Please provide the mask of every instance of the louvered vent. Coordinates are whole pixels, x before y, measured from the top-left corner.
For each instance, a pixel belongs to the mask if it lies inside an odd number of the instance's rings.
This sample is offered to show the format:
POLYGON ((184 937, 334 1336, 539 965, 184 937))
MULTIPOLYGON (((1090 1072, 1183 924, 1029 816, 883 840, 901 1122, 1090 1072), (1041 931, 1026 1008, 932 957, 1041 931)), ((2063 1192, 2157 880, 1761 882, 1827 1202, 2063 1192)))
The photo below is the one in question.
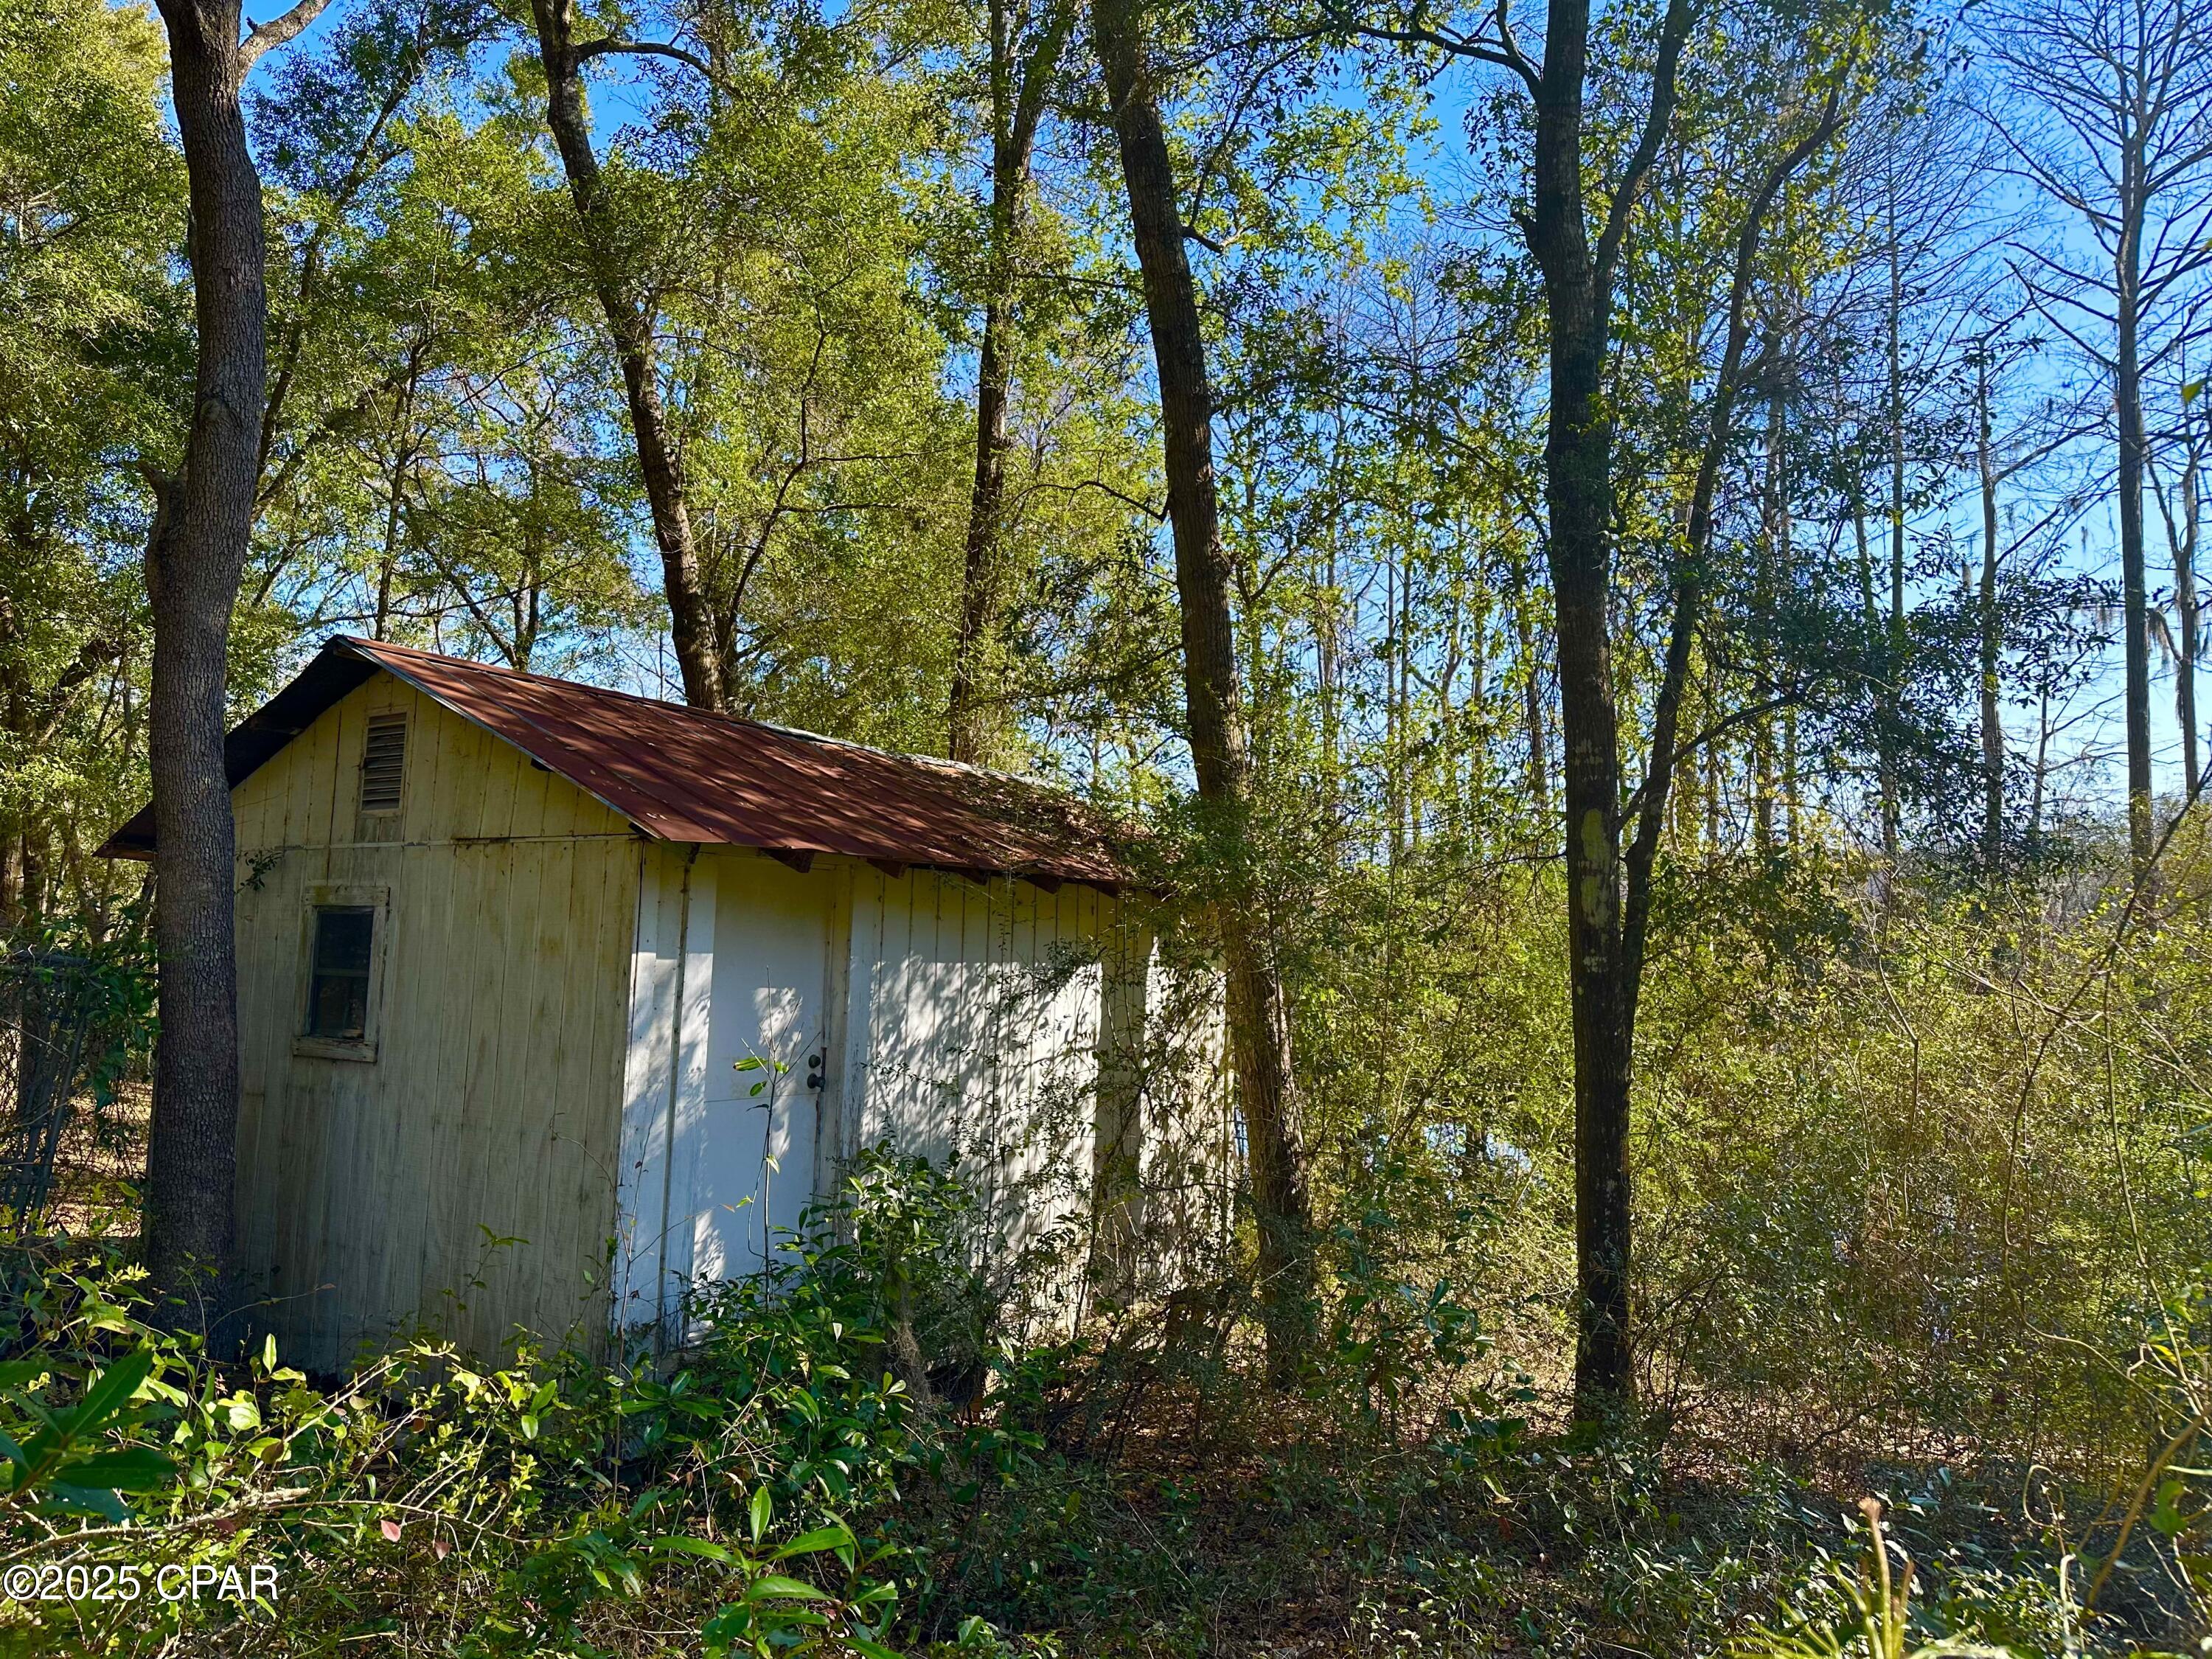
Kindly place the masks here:
POLYGON ((373 716, 368 722, 362 763, 360 808, 365 813, 397 811, 401 805, 406 737, 405 715, 373 716))

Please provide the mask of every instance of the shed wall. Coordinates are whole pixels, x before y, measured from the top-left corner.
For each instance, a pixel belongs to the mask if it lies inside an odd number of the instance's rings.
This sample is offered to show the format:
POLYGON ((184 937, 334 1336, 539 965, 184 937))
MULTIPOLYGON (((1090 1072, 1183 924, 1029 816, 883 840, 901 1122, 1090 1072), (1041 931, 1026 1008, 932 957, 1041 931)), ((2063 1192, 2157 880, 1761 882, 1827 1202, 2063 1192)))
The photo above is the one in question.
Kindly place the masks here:
POLYGON ((335 1370, 358 1348, 419 1318, 478 1352, 496 1350, 519 1325, 548 1335, 604 1333, 605 1254, 614 1221, 627 1009, 644 847, 624 821, 580 790, 387 675, 380 674, 344 698, 234 792, 240 877, 238 906, 242 1084, 238 1186, 240 1263, 260 1321, 293 1364, 335 1370), (301 1052, 309 915, 319 896, 380 905, 373 1062, 301 1052), (359 767, 367 719, 388 712, 409 716, 404 805, 393 817, 358 812, 359 767))
POLYGON ((846 1162, 877 1142, 957 1166, 980 1192, 1001 1259, 1046 1245, 1066 1269, 1054 1281, 1072 1296, 1102 1215, 1115 1249, 1133 1252, 1141 1231, 1163 1269, 1176 1246, 1217 1233, 1226 1208, 1215 998, 1195 999, 1197 1035, 1161 1023, 1175 1005, 1136 908, 1095 889, 912 870, 893 875, 860 860, 822 857, 804 874, 749 848, 655 847, 647 854, 630 994, 617 1322, 674 1331, 685 1283, 753 1271, 809 1200, 833 1193, 846 1162), (1143 1188, 1169 1200, 1146 1224, 1143 1188))
POLYGON ((1070 883, 1053 891, 1002 876, 986 882, 920 868, 895 876, 860 864, 850 869, 842 1061, 831 1141, 842 1158, 879 1140, 940 1164, 954 1160, 980 1195, 1001 1263, 1029 1255, 1028 1288, 1048 1297, 1030 1311, 1055 1322, 1079 1311, 1086 1266, 1121 1285, 1177 1284, 1199 1251, 1226 1232, 1231 1170, 1218 987, 1212 972, 1171 969, 1158 957, 1146 902, 1070 883))
POLYGON ((863 866, 854 875, 848 1005, 859 1018, 848 1041, 844 1152, 882 1140, 940 1164, 956 1158, 992 1204, 1011 1248, 1022 1249, 1068 1220, 1089 1197, 1102 1008, 1102 961, 1119 919, 1120 902, 1088 887, 1066 885, 1051 892, 1003 878, 984 883, 923 869, 894 877, 863 866))

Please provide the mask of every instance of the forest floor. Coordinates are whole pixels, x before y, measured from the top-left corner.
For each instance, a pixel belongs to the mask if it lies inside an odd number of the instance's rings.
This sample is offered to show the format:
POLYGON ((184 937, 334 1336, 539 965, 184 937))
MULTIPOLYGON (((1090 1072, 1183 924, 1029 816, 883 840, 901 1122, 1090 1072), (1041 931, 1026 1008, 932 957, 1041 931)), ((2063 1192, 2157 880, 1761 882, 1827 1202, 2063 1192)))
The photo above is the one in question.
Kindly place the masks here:
MULTIPOLYGON (((1917 1637, 1966 1631, 2017 1654, 2212 1654, 2168 1544, 2140 1527, 2087 1618, 2081 1607, 2099 1563, 2081 1548, 2128 1497, 2067 1485, 2051 1472, 2082 1462, 2063 1446, 2040 1460, 1987 1455, 1969 1438, 1921 1430, 1880 1405, 1667 1391, 1638 1431, 1595 1441, 1567 1431, 1559 1368, 1534 1364, 1473 1391, 1419 1372, 1385 1393, 1326 1376, 1286 1395, 1264 1387, 1256 1342, 1240 1326, 1194 1360, 1133 1320, 1121 1332, 1066 1345, 1029 1380, 914 1425, 932 1452, 848 1517, 862 1537, 896 1552, 902 1653, 972 1659, 1412 1658, 1419 1655, 1804 1656, 1794 1636, 1847 1620, 1869 1558, 1863 1499, 1880 1499, 1896 1563, 1909 1558, 1917 1637)), ((141 1647, 117 1626, 113 1652, 691 1654, 727 1590, 711 1573, 663 1569, 644 1593, 586 1598, 563 1646, 482 1644, 473 1623, 483 1607, 541 1607, 524 1571, 495 1571, 410 1521, 404 1531, 293 1545, 340 1571, 264 1623, 198 1625, 141 1647)), ((59 1167, 62 1231, 127 1248, 147 1105, 140 1088, 72 1134, 59 1167)), ((441 1486, 459 1465, 422 1462, 435 1440, 415 1436, 330 1489, 340 1510, 382 1496, 404 1473, 441 1486)), ((544 1448, 543 1515, 571 1532, 605 1507, 587 1458, 556 1486, 544 1448)), ((392 1421, 450 1421, 492 1449, 508 1433, 468 1406, 415 1395, 392 1421)), ((727 1521, 713 1494, 652 1521, 695 1538, 727 1537, 727 1521)))
POLYGON ((1866 1564, 1862 1498, 1880 1498, 1893 1553, 1913 1560, 1919 1614, 1930 1630, 1969 1626, 2023 1652, 2199 1650, 2172 1562, 2140 1537, 2115 1575, 2086 1641, 2078 1627, 2081 1564, 2064 1565, 2067 1535, 2101 1499, 2064 1491, 2045 1469, 1902 1447, 1849 1452, 1834 1443, 1818 1473, 1747 1453, 1788 1437, 1753 1413, 1674 1425, 1662 1440, 1619 1438, 1601 1446, 1537 1431, 1479 1445, 1441 1430, 1408 1435, 1352 1434, 1321 1405, 1247 1397, 1205 1410, 1188 1394, 1149 1397, 1139 1429, 1093 1445, 983 1498, 944 1535, 961 1540, 945 1558, 942 1605, 1086 1655, 1366 1656, 1765 1653, 1775 1633, 1832 1624, 1866 1564))
MULTIPOLYGON (((1492 1497, 1437 1486, 1386 1505, 1286 1502, 1279 1465, 1273 1480, 1236 1470, 1190 1471, 1147 1507, 1129 1502, 1128 1529, 1159 1536, 1158 1514, 1191 1512, 1193 1542, 1169 1567, 1185 1593, 1164 1595, 1158 1615, 1114 1628, 1086 1620, 1069 1631, 1072 1650, 1088 1652, 1326 1654, 1709 1652, 1820 1617, 1856 1564, 1853 1501, 1841 1490, 1802 1486, 1773 1474, 1726 1482, 1664 1473, 1638 1483, 1632 1494, 1600 1484, 1569 1494, 1561 1488, 1589 1472, 1569 1455, 1535 1449, 1522 1467, 1541 1489, 1492 1497)), ((1997 1504, 2002 1493, 1941 1464, 1891 1469, 1878 1485, 1909 1492, 1906 1511, 1888 1510, 1896 1541, 1917 1557, 1947 1597, 2021 1604, 2002 1623, 2027 1651, 2051 1651, 2050 1535, 1997 1504)), ((2193 1635, 2172 1596, 2148 1584, 2108 1598, 2107 1644, 2182 1648, 2193 1635)))

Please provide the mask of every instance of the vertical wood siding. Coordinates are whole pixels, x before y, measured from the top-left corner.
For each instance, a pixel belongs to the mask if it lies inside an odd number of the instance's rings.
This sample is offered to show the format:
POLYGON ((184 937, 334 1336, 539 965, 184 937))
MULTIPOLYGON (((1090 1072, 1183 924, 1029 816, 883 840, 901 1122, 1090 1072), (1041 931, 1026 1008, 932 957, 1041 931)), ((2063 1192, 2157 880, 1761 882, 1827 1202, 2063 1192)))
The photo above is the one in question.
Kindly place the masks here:
POLYGON ((1046 1247, 1071 1271, 1087 1259, 1098 1115, 1104 973, 1121 906, 1092 889, 1069 885, 1053 892, 1000 877, 986 883, 920 869, 895 877, 862 866, 854 872, 841 1122, 846 1155, 879 1140, 963 1170, 980 1191, 998 1248, 1011 1254, 1046 1247))
POLYGON ((343 699, 234 793, 241 880, 238 901, 243 1097, 239 1184, 240 1260, 265 1328, 294 1364, 332 1370, 367 1342, 419 1321, 480 1352, 496 1351, 517 1325, 556 1338, 574 1330, 594 1342, 605 1328, 605 1255, 626 1150, 618 1145, 642 860, 651 854, 617 815, 497 739, 380 673, 343 699), (319 889, 380 896, 373 1062, 295 1052, 304 1016, 309 912, 319 889), (359 767, 368 717, 390 712, 409 716, 403 808, 396 816, 358 812, 359 767))
POLYGON ((754 1272, 807 1204, 832 1192, 847 1162, 876 1142, 958 1167, 980 1190, 1000 1257, 1042 1246, 1066 1268, 1055 1283, 1072 1300, 1078 1269, 1093 1256, 1094 1197, 1104 1198, 1108 1247, 1117 1258, 1144 1253, 1154 1272, 1174 1270, 1175 1243, 1215 1236, 1225 1218, 1226 1124, 1218 1085, 1218 1000, 1201 987, 1182 1029, 1157 1021, 1155 999, 1176 980, 1155 964, 1152 937, 1133 907, 1079 885, 1048 891, 1002 877, 985 883, 919 869, 894 876, 858 860, 821 857, 805 874, 749 848, 647 850, 629 991, 617 1322, 675 1339, 687 1334, 677 1316, 687 1283, 754 1272))

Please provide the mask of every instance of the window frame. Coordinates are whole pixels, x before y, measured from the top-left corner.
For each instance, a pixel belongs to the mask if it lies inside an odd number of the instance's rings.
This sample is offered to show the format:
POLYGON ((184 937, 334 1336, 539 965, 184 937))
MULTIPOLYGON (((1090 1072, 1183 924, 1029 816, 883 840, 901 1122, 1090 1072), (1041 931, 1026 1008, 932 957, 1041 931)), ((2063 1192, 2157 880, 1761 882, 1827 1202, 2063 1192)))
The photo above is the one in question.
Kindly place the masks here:
POLYGON ((295 1056, 374 1064, 379 1055, 382 1006, 392 925, 390 891, 387 886, 352 884, 311 884, 303 895, 292 1052, 295 1056), (311 1036, 316 950, 319 913, 328 909, 368 910, 371 915, 369 960, 362 1034, 358 1039, 311 1036))

